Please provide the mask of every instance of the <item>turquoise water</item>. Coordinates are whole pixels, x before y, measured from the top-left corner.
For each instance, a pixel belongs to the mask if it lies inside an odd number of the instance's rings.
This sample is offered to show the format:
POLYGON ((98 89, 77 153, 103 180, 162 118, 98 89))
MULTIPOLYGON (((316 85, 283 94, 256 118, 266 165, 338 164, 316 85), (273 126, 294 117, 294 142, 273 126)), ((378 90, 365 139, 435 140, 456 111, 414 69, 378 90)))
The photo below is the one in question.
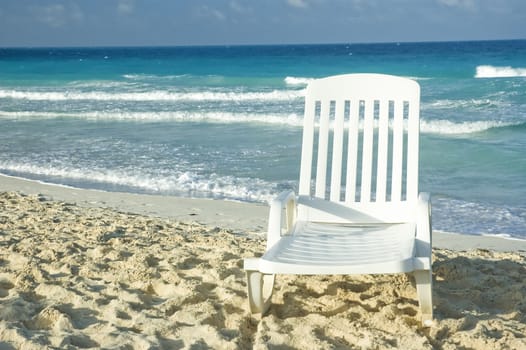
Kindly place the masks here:
POLYGON ((365 72, 394 74, 416 79, 422 87, 420 190, 431 192, 433 197, 433 225, 435 229, 470 234, 498 234, 526 238, 526 66, 526 41, 495 41, 491 42, 361 44, 276 46, 147 48, 0 49, 0 173, 82 188, 265 202, 284 189, 297 188, 304 89, 309 80, 335 74, 365 72))

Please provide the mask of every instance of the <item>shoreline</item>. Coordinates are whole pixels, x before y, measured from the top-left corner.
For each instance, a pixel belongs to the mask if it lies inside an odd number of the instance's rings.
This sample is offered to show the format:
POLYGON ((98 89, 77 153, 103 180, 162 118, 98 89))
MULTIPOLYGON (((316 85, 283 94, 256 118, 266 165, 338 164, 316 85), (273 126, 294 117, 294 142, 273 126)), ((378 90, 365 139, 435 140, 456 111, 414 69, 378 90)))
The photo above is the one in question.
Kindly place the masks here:
POLYGON ((197 222, 204 225, 228 228, 235 231, 256 232, 265 232, 267 223, 268 207, 264 204, 211 199, 142 194, 85 189, 46 183, 17 177, 0 174, 0 192, 13 191, 28 195, 42 195, 52 200, 73 203, 82 207, 89 207, 108 208, 119 211, 156 217, 173 219, 185 222, 197 222))
MULTIPOLYGON (((0 174, 0 192, 6 192, 13 191, 28 195, 42 195, 52 200, 76 204, 82 207, 89 207, 108 208, 123 212, 176 220, 184 222, 196 222, 200 224, 228 229, 238 233, 249 233, 265 235, 267 227, 268 206, 264 204, 212 199, 194 198, 120 192, 110 192, 98 190, 83 189, 52 184, 0 174)), ((451 232, 433 231, 433 248, 448 249, 459 251, 478 249, 484 249, 498 251, 526 251, 526 240, 512 237, 503 237, 488 235, 470 235, 451 232)))

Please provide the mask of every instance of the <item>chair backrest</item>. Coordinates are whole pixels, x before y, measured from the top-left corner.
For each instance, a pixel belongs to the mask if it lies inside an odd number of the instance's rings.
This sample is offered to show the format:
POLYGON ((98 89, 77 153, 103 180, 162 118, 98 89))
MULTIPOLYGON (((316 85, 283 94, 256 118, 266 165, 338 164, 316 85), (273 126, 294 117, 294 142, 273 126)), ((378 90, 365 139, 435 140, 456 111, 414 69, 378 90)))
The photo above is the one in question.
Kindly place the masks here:
POLYGON ((299 195, 325 199, 349 206, 361 203, 369 205, 377 203, 399 203, 418 200, 419 123, 420 86, 415 81, 405 78, 379 74, 348 74, 319 79, 310 83, 306 89, 304 125, 299 190, 299 195))

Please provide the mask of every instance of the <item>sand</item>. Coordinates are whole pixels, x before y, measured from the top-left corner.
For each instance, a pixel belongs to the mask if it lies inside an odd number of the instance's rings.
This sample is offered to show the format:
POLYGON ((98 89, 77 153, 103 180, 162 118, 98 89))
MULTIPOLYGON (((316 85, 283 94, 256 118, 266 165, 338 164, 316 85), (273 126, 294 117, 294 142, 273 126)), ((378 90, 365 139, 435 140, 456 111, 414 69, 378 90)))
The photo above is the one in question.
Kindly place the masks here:
POLYGON ((278 276, 270 312, 263 317, 249 313, 242 259, 263 253, 265 241, 262 232, 264 206, 205 200, 201 201, 135 196, 126 201, 128 195, 60 188, 42 189, 44 185, 28 182, 28 188, 21 186, 18 193, 5 188, 8 181, 3 176, 0 180, 0 243, 0 349, 69 349, 88 348, 123 349, 526 349, 526 246, 524 241, 470 238, 471 249, 443 248, 444 242, 456 243, 458 235, 439 235, 443 241, 434 251, 434 283, 435 324, 429 328, 421 327, 414 283, 407 275, 349 276, 278 276), (75 196, 69 192, 80 193, 75 200, 57 197, 75 196), (58 191, 54 196, 45 191, 58 191))

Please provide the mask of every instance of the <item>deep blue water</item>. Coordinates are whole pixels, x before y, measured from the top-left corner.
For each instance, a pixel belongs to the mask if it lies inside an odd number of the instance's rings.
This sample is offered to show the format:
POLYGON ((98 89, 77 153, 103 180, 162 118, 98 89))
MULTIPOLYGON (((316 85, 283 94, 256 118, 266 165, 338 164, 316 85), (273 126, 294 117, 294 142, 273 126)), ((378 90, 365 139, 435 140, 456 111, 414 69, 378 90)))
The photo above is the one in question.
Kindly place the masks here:
POLYGON ((329 75, 359 72, 388 73, 417 79, 422 88, 420 190, 431 192, 433 197, 433 225, 435 229, 470 234, 502 234, 526 238, 526 58, 526 40, 512 41, 262 46, 145 48, 98 48, 0 49, 0 173, 77 187, 198 197, 211 197, 250 201, 267 201, 284 188, 297 188, 304 89, 309 80, 329 75))

